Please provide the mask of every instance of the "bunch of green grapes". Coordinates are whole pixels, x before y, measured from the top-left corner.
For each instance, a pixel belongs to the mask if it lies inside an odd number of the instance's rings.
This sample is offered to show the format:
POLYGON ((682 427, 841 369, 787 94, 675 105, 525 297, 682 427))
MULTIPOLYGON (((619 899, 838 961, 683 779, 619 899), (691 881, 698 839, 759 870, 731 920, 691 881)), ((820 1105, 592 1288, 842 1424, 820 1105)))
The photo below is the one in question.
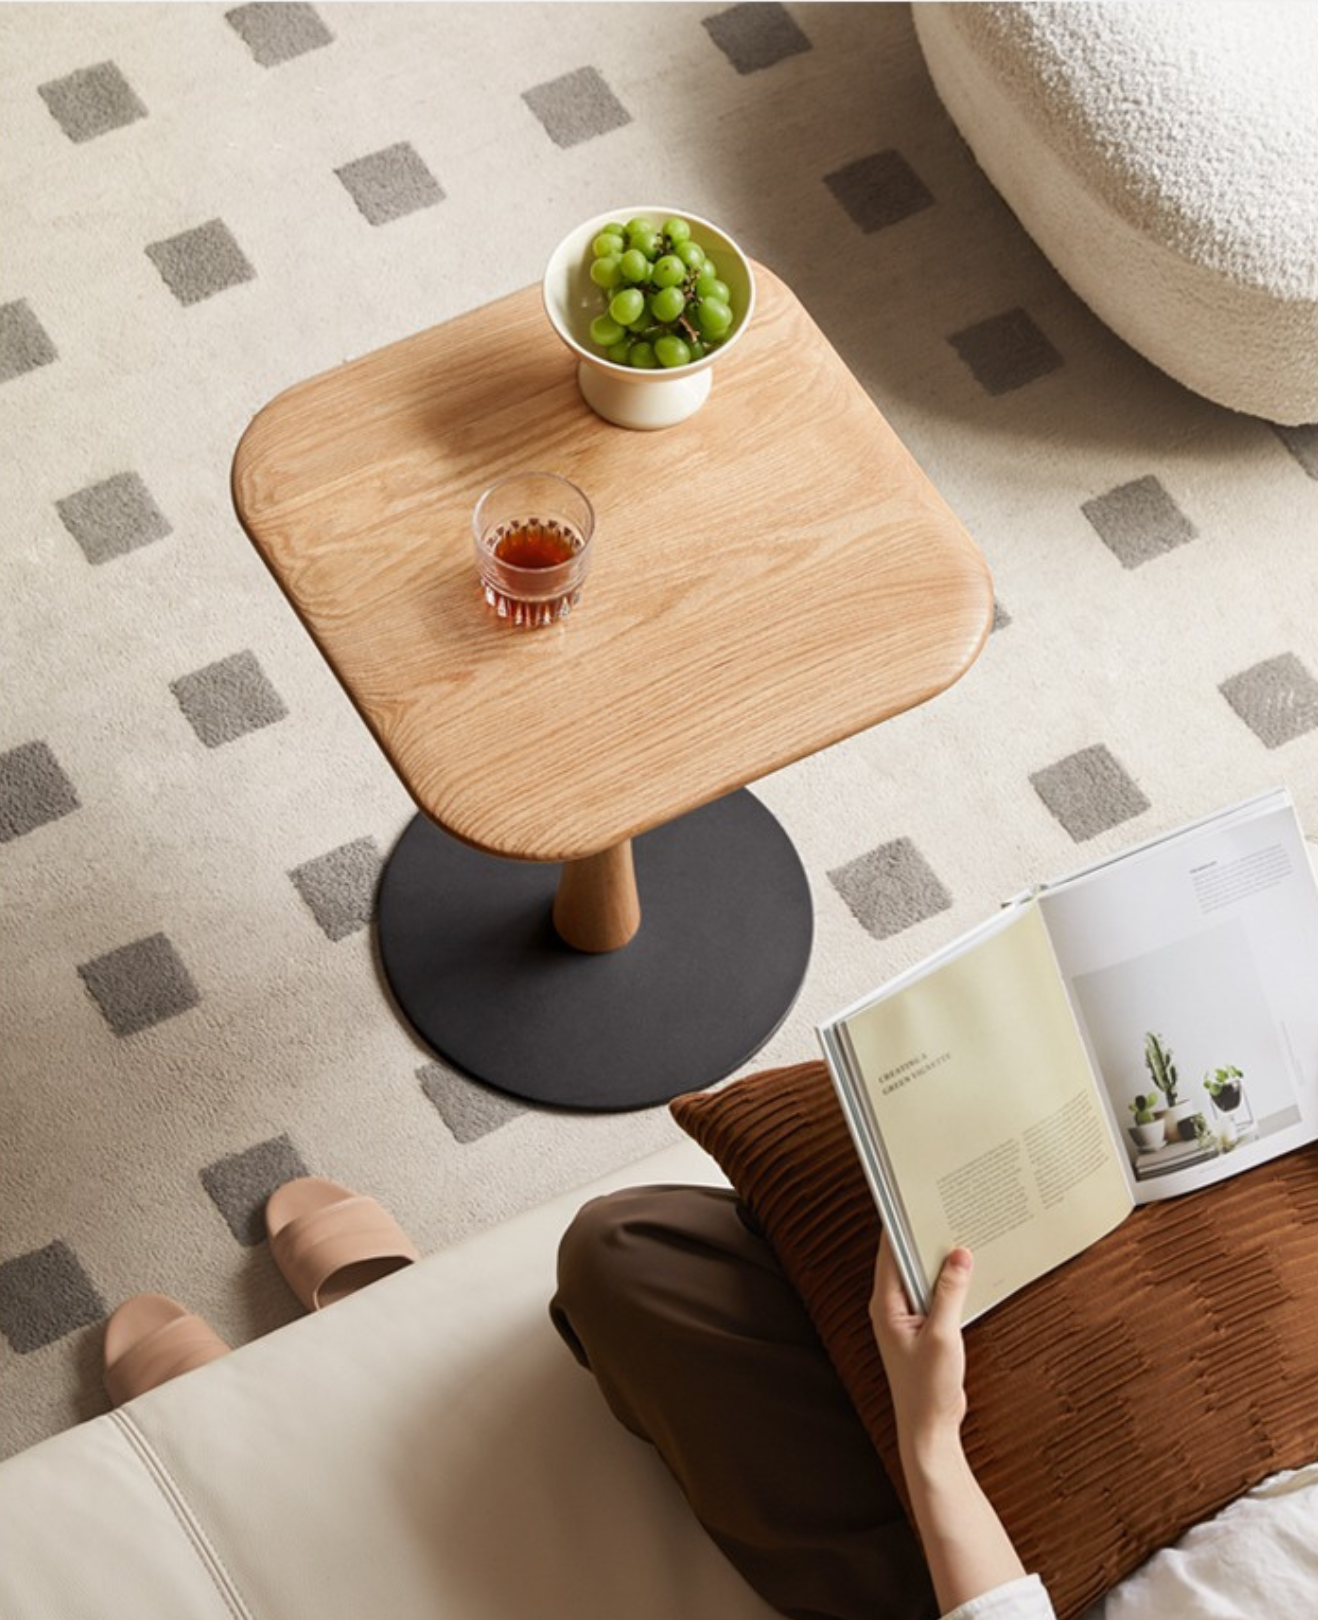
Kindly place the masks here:
POLYGON ((650 218, 635 217, 625 224, 607 224, 591 243, 590 276, 606 300, 606 310, 590 323, 590 337, 611 362, 644 369, 680 367, 699 359, 729 337, 734 321, 730 290, 719 277, 705 250, 693 239, 689 222, 679 217, 667 218, 659 229, 650 218))

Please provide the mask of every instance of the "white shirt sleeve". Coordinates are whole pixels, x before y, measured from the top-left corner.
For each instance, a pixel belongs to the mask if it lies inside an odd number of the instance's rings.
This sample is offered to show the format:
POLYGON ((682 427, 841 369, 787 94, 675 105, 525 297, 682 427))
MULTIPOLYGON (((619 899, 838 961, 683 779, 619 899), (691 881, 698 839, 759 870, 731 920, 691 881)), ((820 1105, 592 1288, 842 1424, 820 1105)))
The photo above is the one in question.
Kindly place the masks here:
POLYGON ((1055 1611, 1041 1580, 1037 1575, 1027 1575, 968 1600, 945 1615, 942 1620, 1055 1620, 1055 1611))

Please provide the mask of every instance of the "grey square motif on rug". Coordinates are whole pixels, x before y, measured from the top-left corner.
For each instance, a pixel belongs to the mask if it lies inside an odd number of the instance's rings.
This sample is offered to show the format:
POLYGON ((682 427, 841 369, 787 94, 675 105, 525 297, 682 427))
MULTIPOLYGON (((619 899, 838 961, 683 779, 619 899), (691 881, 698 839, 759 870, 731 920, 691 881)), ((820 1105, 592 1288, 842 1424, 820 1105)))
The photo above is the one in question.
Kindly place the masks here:
POLYGON ((737 5, 702 20, 711 38, 739 74, 745 75, 774 66, 785 59, 810 49, 812 44, 785 6, 775 3, 746 3, 737 5))
POLYGON ((1318 681, 1295 653, 1287 653, 1258 664, 1232 677, 1221 685, 1220 690, 1237 715, 1270 750, 1318 728, 1318 681))
POLYGON ((209 749, 227 744, 250 732, 284 720, 289 710, 266 676, 253 652, 245 650, 172 681, 170 688, 197 736, 209 749))
POLYGON ((244 41, 256 62, 262 66, 274 66, 331 43, 335 38, 312 5, 297 3, 267 3, 244 4, 225 13, 227 20, 244 41))
POLYGON ((90 564, 100 564, 170 535, 173 528, 160 510, 143 481, 136 472, 124 472, 58 500, 56 508, 62 523, 81 548, 90 564))
POLYGON ((374 840, 368 837, 348 843, 292 870, 289 876, 321 929, 331 941, 338 941, 367 926, 372 919, 381 865, 381 857, 374 840))
POLYGON ((264 1207, 270 1195, 287 1181, 307 1175, 308 1169, 289 1137, 282 1134, 214 1162, 199 1172, 203 1187, 238 1242, 246 1247, 254 1247, 266 1238, 264 1207))
POLYGON ((107 1313, 105 1305, 74 1250, 60 1239, 0 1264, 0 1330, 16 1352, 23 1355, 41 1349, 76 1330, 103 1320, 107 1313))
POLYGON ((1318 480, 1318 423, 1294 426, 1274 425, 1274 430, 1283 444, 1310 479, 1318 480))
POLYGON ((8 381, 52 362, 57 358, 57 349, 24 298, 0 306, 0 382, 8 381))
POLYGON ((188 1011, 199 1004, 202 999, 182 958, 166 935, 157 933, 116 949, 79 966, 77 971, 110 1027, 119 1036, 132 1035, 188 1011))
POLYGON ((145 117, 147 110, 115 63, 107 61, 72 73, 38 87, 39 93, 67 137, 75 143, 82 143, 145 117))
POLYGON ((63 817, 80 808, 74 787, 46 742, 38 739, 0 754, 0 842, 7 842, 63 817))
POLYGON ((1126 569, 1135 568, 1195 538, 1197 531, 1154 475, 1148 475, 1126 483, 1082 504, 1082 512, 1103 541, 1126 569))
POLYGON ((1015 390, 1062 367, 1062 357, 1024 309, 1017 308, 972 325, 953 334, 948 340, 988 394, 998 396, 1015 390))
POLYGON ((831 882, 859 923, 878 940, 888 938, 951 907, 953 899, 911 839, 902 837, 877 848, 828 873, 831 882))
POLYGON ((523 99, 557 147, 568 148, 629 124, 632 118, 597 69, 586 66, 523 92, 523 99))
POLYGON ((205 300, 234 286, 254 279, 256 273, 222 220, 214 219, 203 225, 148 246, 146 250, 167 286, 182 305, 189 306, 205 300))
POLYGON ((493 1132, 526 1110, 524 1105, 508 1095, 489 1089, 445 1069, 440 1064, 430 1063, 416 1071, 423 1092, 436 1109, 455 1140, 462 1144, 473 1142, 493 1132))
POLYGON ((1076 842, 1084 842, 1150 809, 1150 803, 1105 745, 1088 747, 1030 776, 1030 782, 1046 807, 1076 842))
POLYGON ((378 226, 419 210, 433 206, 443 200, 444 192, 410 143, 403 142, 343 165, 335 171, 361 213, 371 225, 378 226))
POLYGON ((851 219, 867 235, 894 224, 934 204, 933 195, 899 152, 890 149, 863 157, 824 177, 825 183, 851 219))

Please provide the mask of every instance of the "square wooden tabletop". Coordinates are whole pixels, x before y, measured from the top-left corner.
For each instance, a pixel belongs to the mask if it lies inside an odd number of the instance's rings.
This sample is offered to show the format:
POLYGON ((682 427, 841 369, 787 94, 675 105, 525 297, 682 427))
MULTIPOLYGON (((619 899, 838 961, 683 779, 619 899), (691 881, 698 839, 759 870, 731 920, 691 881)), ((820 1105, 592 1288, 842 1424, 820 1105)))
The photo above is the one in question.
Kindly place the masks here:
POLYGON ((790 290, 759 264, 752 324, 715 371, 709 402, 684 424, 645 434, 601 421, 579 398, 574 360, 551 329, 534 286, 290 388, 256 416, 235 454, 232 491, 241 522, 421 810, 458 839, 500 855, 550 862, 595 854, 930 698, 959 679, 978 654, 992 621, 992 583, 978 548, 790 290), (586 490, 598 513, 593 567, 578 608, 551 628, 517 630, 497 619, 479 595, 469 518, 483 488, 519 468, 558 472, 586 490))

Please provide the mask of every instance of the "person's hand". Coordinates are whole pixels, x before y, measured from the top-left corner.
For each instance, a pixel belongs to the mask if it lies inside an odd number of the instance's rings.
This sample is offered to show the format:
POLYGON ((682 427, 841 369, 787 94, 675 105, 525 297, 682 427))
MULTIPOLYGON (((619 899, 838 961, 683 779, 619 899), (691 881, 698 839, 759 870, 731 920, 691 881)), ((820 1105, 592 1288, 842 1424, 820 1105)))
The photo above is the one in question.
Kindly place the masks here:
POLYGON ((934 1287, 931 1308, 927 1318, 911 1310, 886 1233, 880 1240, 869 1312, 892 1394, 900 1442, 919 1453, 959 1443, 959 1430, 967 1409, 964 1388, 965 1357, 960 1318, 974 1263, 969 1250, 960 1247, 947 1256, 934 1287))
POLYGON ((880 1241, 869 1313, 889 1382, 896 1415, 901 1459, 912 1510, 942 1613, 949 1612, 970 1600, 1022 1578, 1025 1572, 1003 1525, 975 1478, 961 1446, 960 1428, 966 1414, 965 1357, 961 1319, 974 1261, 968 1249, 954 1249, 939 1272, 927 1318, 911 1310, 894 1257, 885 1235, 880 1241))

